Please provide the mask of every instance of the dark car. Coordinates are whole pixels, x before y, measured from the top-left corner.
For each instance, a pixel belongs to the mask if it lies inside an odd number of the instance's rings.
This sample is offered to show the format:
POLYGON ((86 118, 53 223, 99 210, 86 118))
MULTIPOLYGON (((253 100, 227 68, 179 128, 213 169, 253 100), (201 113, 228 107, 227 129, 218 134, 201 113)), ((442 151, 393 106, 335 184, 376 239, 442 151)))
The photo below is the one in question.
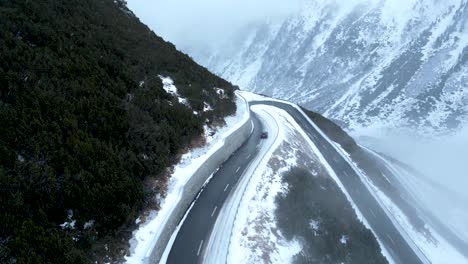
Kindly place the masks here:
POLYGON ((268 138, 268 132, 262 132, 261 135, 261 139, 265 139, 268 138))

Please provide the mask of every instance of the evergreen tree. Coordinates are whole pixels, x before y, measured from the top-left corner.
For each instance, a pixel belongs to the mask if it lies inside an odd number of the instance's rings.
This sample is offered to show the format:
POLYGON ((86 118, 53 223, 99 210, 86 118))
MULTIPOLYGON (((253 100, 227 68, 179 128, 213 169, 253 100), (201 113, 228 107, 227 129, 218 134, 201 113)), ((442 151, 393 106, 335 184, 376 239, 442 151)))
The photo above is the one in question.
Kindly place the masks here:
POLYGON ((104 256, 118 252, 130 231, 132 220, 157 190, 143 185, 147 178, 159 179, 165 169, 176 161, 178 155, 202 134, 206 120, 215 123, 223 122, 223 118, 235 112, 233 85, 215 76, 157 36, 137 19, 127 8, 124 1, 102 0, 70 0, 64 1, 42 0, 0 0, 0 255, 0 263, 90 263, 94 260, 104 261, 104 256), (164 91, 159 75, 171 77, 190 106, 179 103, 178 99, 164 91), (214 110, 203 112, 204 102, 211 104, 214 110), (216 88, 224 90, 224 96, 218 95, 216 88))

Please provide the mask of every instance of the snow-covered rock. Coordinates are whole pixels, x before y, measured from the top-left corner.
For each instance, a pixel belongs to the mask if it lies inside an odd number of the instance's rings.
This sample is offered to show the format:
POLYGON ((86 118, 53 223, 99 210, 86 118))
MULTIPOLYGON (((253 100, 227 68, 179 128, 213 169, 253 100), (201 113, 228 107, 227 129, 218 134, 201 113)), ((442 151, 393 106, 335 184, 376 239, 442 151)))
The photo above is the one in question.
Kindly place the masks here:
POLYGON ((279 22, 260 24, 239 35, 244 44, 227 51, 222 49, 207 56, 197 56, 197 51, 191 51, 197 60, 212 70, 245 89, 298 103, 322 113, 331 118, 343 121, 351 129, 369 126, 388 127, 412 126, 428 132, 445 131, 459 127, 468 117, 468 0, 410 0, 406 1, 392 0, 354 0, 345 2, 332 0, 313 0, 308 2, 301 12, 279 22))

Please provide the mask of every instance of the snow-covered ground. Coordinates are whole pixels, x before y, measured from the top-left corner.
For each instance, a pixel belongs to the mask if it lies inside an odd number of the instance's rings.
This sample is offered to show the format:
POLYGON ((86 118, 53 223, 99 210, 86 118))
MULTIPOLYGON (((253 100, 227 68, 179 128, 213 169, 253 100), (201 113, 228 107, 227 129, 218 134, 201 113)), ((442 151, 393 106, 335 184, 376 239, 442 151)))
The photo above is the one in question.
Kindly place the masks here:
MULTIPOLYGON (((280 232, 272 232, 279 229, 274 218, 276 206, 275 199, 278 194, 284 192, 286 187, 282 182, 282 174, 288 171, 292 167, 297 165, 297 158, 294 152, 290 152, 285 155, 275 155, 277 151, 280 151, 282 145, 289 141, 294 136, 294 132, 283 117, 285 115, 277 115, 276 108, 268 106, 257 105, 252 107, 252 110, 261 118, 263 123, 269 126, 268 130, 277 129, 274 144, 262 158, 256 169, 252 172, 249 184, 244 190, 242 200, 239 204, 230 242, 227 263, 263 263, 266 257, 273 263, 291 263, 292 257, 301 251, 302 247, 298 241, 288 241, 282 236, 280 232), (281 165, 275 164, 274 159, 278 159, 277 162, 281 165)), ((286 112, 277 109, 284 114, 286 112)), ((270 137, 274 136, 270 132, 270 137)))
MULTIPOLYGON (((183 155, 179 163, 175 165, 168 186, 166 197, 155 197, 160 200, 161 209, 158 211, 152 211, 145 215, 145 221, 141 223, 141 218, 136 219, 136 224, 140 223, 139 229, 135 230, 130 241, 130 256, 126 256, 126 263, 131 264, 142 263, 143 260, 148 257, 155 245, 169 217, 180 200, 185 185, 197 169, 212 155, 224 145, 224 139, 238 129, 249 120, 250 115, 247 102, 239 95, 236 102, 237 106, 237 111, 235 115, 225 118, 226 126, 218 129, 214 135, 210 136, 208 129, 205 129, 207 140, 207 144, 200 148, 194 149, 183 155)), ((177 93, 170 80, 166 78, 163 81, 166 88, 170 91, 177 93)))
MULTIPOLYGON (((295 240, 289 241, 279 232, 275 219, 275 197, 288 190, 282 181, 282 175, 294 166, 306 166, 315 175, 318 170, 323 170, 333 178, 344 193, 356 212, 360 220, 370 229, 366 221, 353 202, 334 172, 313 143, 302 129, 288 113, 276 107, 263 105, 254 105, 252 109, 267 127, 270 143, 263 144, 270 148, 262 148, 258 160, 254 161, 244 174, 239 186, 223 207, 221 211, 204 255, 205 263, 219 263, 220 259, 226 259, 228 263, 290 263, 293 256, 303 250, 300 242, 295 240), (232 224, 227 220, 234 219, 232 224)), ((267 98, 246 92, 241 93, 249 101, 272 100, 267 98)), ((389 254, 383 249, 382 253, 389 259, 389 254)), ((343 243, 343 239, 337 243, 343 243)))
MULTIPOLYGON (((408 218, 398 206, 382 191, 375 185, 372 181, 358 166, 351 158, 349 154, 337 143, 332 143, 338 151, 353 167, 369 190, 371 192, 397 228, 416 252, 424 259, 428 260, 429 263, 438 263, 442 264, 447 263, 468 263, 468 260, 462 255, 449 243, 431 226, 426 224, 425 229, 430 231, 430 236, 420 232, 412 225, 408 218)), ((389 169, 396 175, 401 175, 399 171, 382 157, 376 153, 373 153, 384 161, 389 169)))

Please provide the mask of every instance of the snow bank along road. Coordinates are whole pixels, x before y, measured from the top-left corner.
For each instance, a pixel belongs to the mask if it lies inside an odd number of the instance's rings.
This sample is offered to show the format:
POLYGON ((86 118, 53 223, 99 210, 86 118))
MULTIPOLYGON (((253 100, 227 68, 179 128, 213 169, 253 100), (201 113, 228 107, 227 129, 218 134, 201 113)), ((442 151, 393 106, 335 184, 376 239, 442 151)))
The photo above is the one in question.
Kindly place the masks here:
POLYGON ((361 180, 359 176, 353 168, 325 137, 312 125, 310 120, 303 115, 299 110, 290 104, 273 101, 250 102, 251 105, 258 104, 262 104, 274 106, 282 109, 288 112, 304 130, 310 138, 316 145, 324 157, 333 169, 348 192, 352 199, 382 243, 392 256, 394 261, 398 263, 411 264, 423 263, 422 261, 400 233, 391 220, 361 180))
POLYGON ((254 130, 249 138, 219 169, 201 192, 183 221, 167 258, 167 263, 182 264, 197 263, 201 262, 202 253, 208 241, 212 228, 216 221, 219 212, 231 191, 236 185, 244 171, 258 154, 263 145, 263 141, 260 137, 263 127, 261 123, 253 112, 252 119, 254 123, 254 130))
POLYGON ((231 251, 231 245, 232 237, 236 235, 232 232, 240 232, 234 228, 236 224, 238 216, 248 212, 242 212, 239 210, 248 210, 241 207, 244 197, 249 191, 250 185, 256 183, 251 183, 252 178, 257 175, 259 167, 261 172, 266 166, 266 164, 282 142, 283 138, 279 137, 280 129, 276 119, 270 113, 263 109, 259 108, 255 109, 252 106, 252 110, 261 121, 263 127, 263 131, 268 131, 268 138, 263 140, 258 151, 242 175, 236 186, 232 190, 220 211, 217 219, 210 233, 209 239, 206 244, 201 262, 205 264, 218 264, 223 263, 225 259, 227 263, 244 263, 246 262, 235 258, 239 257, 239 252, 231 251))

